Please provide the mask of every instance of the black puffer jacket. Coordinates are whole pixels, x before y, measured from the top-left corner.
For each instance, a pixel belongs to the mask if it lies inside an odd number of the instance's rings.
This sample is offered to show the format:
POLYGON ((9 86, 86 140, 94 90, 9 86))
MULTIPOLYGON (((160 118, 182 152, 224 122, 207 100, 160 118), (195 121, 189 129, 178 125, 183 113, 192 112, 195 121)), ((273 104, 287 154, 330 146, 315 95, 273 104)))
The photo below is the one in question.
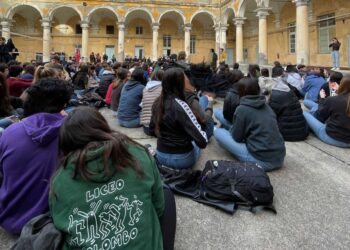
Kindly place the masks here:
POLYGON ((97 93, 104 99, 106 96, 108 89, 109 86, 115 78, 115 76, 114 72, 105 70, 101 78, 99 86, 97 90, 97 93))
POLYGON ((302 109, 297 97, 296 97, 294 93, 288 86, 281 78, 274 78, 275 84, 273 85, 269 103, 270 106, 276 114, 279 129, 285 141, 302 141, 306 139, 309 133, 308 125, 303 115, 302 109))
MULTIPOLYGON (((227 93, 224 101, 223 112, 224 118, 228 121, 232 123, 235 111, 239 104, 240 98, 238 89, 234 85, 233 87, 229 89, 227 93)), ((238 84, 235 85, 238 86, 238 84)))
MULTIPOLYGON (((157 150, 164 153, 179 154, 190 152, 193 148, 192 141, 194 141, 199 148, 205 148, 208 142, 206 133, 202 129, 191 109, 186 102, 174 97, 171 97, 164 102, 164 114, 159 127, 159 134, 157 140, 157 150)), ((152 111, 152 116, 150 124, 150 133, 155 136, 155 115, 159 110, 158 106, 160 102, 155 102, 152 111)))

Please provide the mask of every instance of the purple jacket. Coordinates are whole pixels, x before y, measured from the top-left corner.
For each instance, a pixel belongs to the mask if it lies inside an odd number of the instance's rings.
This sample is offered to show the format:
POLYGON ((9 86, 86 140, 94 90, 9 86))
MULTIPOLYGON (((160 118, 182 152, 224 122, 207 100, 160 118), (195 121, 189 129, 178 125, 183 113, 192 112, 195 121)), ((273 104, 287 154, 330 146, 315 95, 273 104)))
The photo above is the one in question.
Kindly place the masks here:
POLYGON ((49 210, 48 203, 48 196, 51 177, 58 165, 58 141, 59 129, 65 118, 59 114, 39 113, 31 116, 18 123, 12 125, 6 129, 0 137, 0 171, 3 176, 3 180, 0 186, 0 226, 9 232, 17 234, 21 231, 22 227, 32 218, 49 210))

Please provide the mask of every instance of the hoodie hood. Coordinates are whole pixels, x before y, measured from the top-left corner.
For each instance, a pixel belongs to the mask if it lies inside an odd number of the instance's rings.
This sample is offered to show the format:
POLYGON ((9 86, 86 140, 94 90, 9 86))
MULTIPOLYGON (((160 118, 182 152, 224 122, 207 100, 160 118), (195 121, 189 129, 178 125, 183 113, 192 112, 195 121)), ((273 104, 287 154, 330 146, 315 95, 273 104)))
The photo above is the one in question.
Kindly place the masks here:
POLYGON ((272 79, 273 83, 272 90, 276 90, 285 92, 289 92, 290 90, 290 89, 281 77, 277 77, 272 79))
POLYGON ((263 108, 266 104, 266 99, 264 96, 258 95, 249 95, 242 97, 240 100, 240 105, 243 105, 248 106, 257 109, 263 108))
MULTIPOLYGON (((105 147, 103 146, 98 146, 95 148, 93 148, 88 151, 86 155, 86 159, 85 161, 86 167, 89 173, 91 173, 91 176, 89 176, 90 181, 101 183, 104 183, 109 181, 114 175, 116 171, 116 168, 111 164, 109 164, 109 166, 110 174, 106 175, 104 172, 104 167, 103 160, 105 147)), ((75 170, 75 164, 77 155, 72 155, 74 156, 71 156, 68 162, 68 167, 73 173, 75 170)))
POLYGON ((38 143, 43 146, 47 145, 57 138, 59 134, 59 130, 64 120, 64 116, 58 113, 53 114, 47 113, 39 113, 28 117, 21 122, 27 135, 31 138, 33 142, 38 143))
POLYGON ((148 82, 145 88, 146 88, 147 91, 151 92, 158 88, 160 85, 161 87, 161 81, 157 81, 153 80, 149 82, 148 82))
POLYGON ((125 85, 125 87, 124 85, 125 90, 130 90, 134 88, 139 85, 143 85, 139 82, 134 80, 128 80, 125 85))
POLYGON ((114 75, 115 73, 112 71, 108 70, 104 70, 102 74, 102 75, 106 75, 110 74, 114 75))

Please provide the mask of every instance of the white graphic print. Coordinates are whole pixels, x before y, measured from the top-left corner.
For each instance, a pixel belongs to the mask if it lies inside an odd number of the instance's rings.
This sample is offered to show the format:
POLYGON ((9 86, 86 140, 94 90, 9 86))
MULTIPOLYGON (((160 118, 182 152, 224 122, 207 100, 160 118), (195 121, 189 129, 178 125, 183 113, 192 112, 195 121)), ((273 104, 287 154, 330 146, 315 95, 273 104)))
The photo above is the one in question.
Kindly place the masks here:
POLYGON ((102 197, 108 195, 113 197, 113 193, 124 188, 124 180, 117 180, 102 186, 102 187, 87 191, 85 195, 86 201, 89 205, 90 211, 82 211, 78 208, 74 208, 72 212, 69 216, 69 222, 68 231, 72 237, 69 241, 69 243, 72 247, 87 246, 86 250, 96 250, 113 249, 116 247, 128 244, 130 240, 134 240, 138 234, 137 224, 140 220, 141 216, 143 213, 142 208, 143 202, 137 199, 136 195, 131 199, 122 195, 114 196, 114 201, 111 203, 102 204, 102 197))

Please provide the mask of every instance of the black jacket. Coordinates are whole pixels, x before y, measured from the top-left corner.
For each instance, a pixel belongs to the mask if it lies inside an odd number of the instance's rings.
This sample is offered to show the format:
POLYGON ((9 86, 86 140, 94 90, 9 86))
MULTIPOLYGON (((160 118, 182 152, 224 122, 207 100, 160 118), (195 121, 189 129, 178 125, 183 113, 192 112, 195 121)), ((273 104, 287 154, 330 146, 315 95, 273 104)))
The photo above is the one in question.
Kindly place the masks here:
POLYGON ((279 78, 275 78, 276 83, 272 88, 269 104, 273 111, 275 112, 279 129, 285 141, 301 141, 305 140, 308 135, 309 131, 307 123, 303 115, 302 109, 297 97, 291 89, 279 78))
POLYGON ((266 103, 264 96, 250 95, 241 98, 240 103, 235 112, 233 121, 233 125, 231 128, 232 135, 235 141, 240 142, 244 142, 249 152, 258 160, 271 163, 281 162, 284 159, 286 152, 284 141, 282 135, 280 134, 276 119, 276 116, 272 109, 266 103))
POLYGON ((9 52, 8 47, 5 43, 4 45, 1 45, 0 48, 0 63, 7 63, 10 59, 11 58, 9 52))
POLYGON ((225 119, 231 123, 232 123, 234 114, 237 107, 238 107, 240 99, 239 92, 236 88, 235 90, 235 84, 233 87, 229 89, 226 95, 224 102, 223 111, 223 115, 225 119))
MULTIPOLYGON (((199 148, 205 148, 208 142, 206 133, 202 129, 196 118, 187 103, 174 97, 171 97, 164 101, 164 113, 160 124, 157 142, 157 150, 164 153, 181 154, 190 152, 193 148, 192 141, 194 141, 199 148)), ((159 102, 155 102, 152 111, 152 116, 150 124, 150 133, 155 135, 155 115, 159 110, 159 102)))
POLYGON ((115 78, 115 76, 114 72, 110 71, 105 71, 102 76, 100 81, 99 86, 97 90, 97 93, 103 98, 105 98, 108 90, 109 85, 110 85, 115 78))
POLYGON ((346 143, 350 143, 350 117, 346 115, 347 103, 347 99, 349 98, 349 94, 347 95, 341 95, 325 98, 321 98, 319 102, 319 106, 318 110, 315 115, 318 120, 326 124, 326 131, 328 135, 336 140, 346 143))

